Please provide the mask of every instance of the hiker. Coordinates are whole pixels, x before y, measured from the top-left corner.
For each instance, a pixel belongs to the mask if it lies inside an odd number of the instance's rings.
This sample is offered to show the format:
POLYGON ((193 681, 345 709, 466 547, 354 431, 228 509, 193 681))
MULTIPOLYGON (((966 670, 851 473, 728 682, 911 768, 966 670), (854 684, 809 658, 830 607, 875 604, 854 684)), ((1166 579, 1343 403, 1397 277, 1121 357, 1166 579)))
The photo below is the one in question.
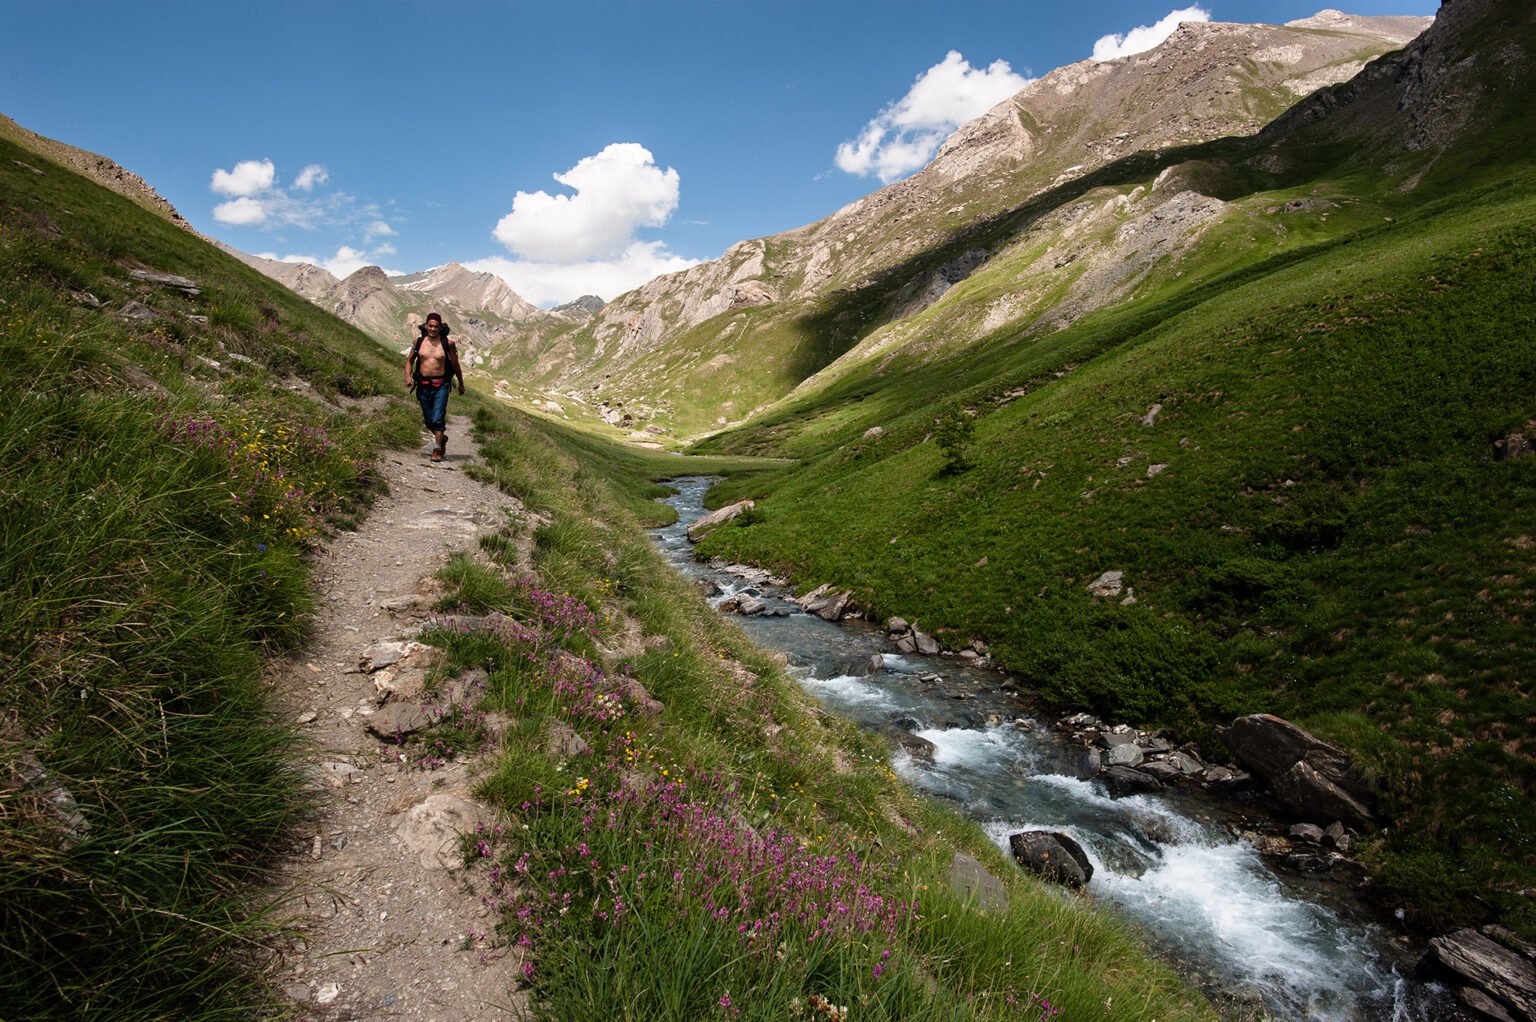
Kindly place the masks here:
POLYGON ((430 312, 418 330, 421 335, 412 347, 405 366, 407 387, 414 385, 421 406, 425 428, 433 434, 435 445, 430 458, 436 463, 444 459, 448 437, 445 430, 448 398, 452 380, 457 377, 459 395, 465 392, 463 376, 456 348, 449 338, 450 330, 438 312, 430 312))

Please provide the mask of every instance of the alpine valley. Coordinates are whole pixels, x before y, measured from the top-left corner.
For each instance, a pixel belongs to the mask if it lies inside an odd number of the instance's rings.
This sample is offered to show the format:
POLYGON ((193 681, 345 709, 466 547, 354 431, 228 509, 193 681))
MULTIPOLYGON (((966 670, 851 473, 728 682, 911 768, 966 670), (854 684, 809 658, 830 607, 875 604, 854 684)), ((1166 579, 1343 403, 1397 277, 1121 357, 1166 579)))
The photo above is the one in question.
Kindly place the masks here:
MULTIPOLYGON (((235 836, 155 853, 153 898, 100 845, 141 853, 135 826, 220 783, 162 774, 127 786, 152 809, 112 812, 117 763, 158 764, 168 685, 194 668, 162 666, 161 647, 188 642, 190 664, 228 657, 260 719, 259 654, 299 649, 316 537, 362 515, 380 487, 365 468, 370 451, 411 444, 414 409, 400 409, 398 360, 428 310, 442 311, 462 343, 479 453, 466 474, 515 498, 519 513, 436 576, 440 612, 406 636, 437 647, 433 684, 486 684, 494 763, 479 792, 521 825, 482 838, 507 951, 515 940, 534 1017, 702 1017, 763 996, 756 1018, 1051 1018, 1051 996, 1082 1018, 1431 1018, 1396 997, 1391 967, 1368 1009, 1310 1010, 1225 986, 1009 864, 994 834, 900 784, 891 764, 934 759, 936 746, 905 710, 863 732, 810 703, 786 670, 714 611, 764 619, 784 600, 878 643, 860 678, 918 653, 975 682, 951 695, 956 732, 1048 733, 1080 757, 1063 782, 1162 791, 1269 820, 1265 833, 1228 829, 1290 885, 1362 911, 1375 941, 1435 967, 1434 1018, 1536 1019, 1536 182, 1536 6, 1528 0, 1444 0, 1435 19, 1322 13, 1283 25, 1186 23, 1155 50, 1058 68, 953 133, 926 168, 794 231, 737 242, 720 257, 613 298, 538 309, 495 276, 454 263, 400 276, 369 266, 347 276, 207 245, 145 182, 108 160, 0 122, 5 317, 58 342, 20 362, 55 394, 17 413, 5 565, 20 679, 0 740, 32 757, 9 789, 31 835, 4 846, 18 908, 3 935, 63 977, 46 998, 0 973, 0 995, 76 1007, 107 989, 105 1016, 175 1017, 217 969, 231 1018, 264 997, 238 933, 205 956, 200 919, 241 919, 250 877, 287 832, 294 777, 273 775, 260 836, 224 819, 165 831, 235 836), (832 926, 803 962, 711 930, 719 904, 691 899, 686 870, 737 884, 735 851, 798 863, 826 837, 825 859, 885 913, 856 940, 832 926), (118 501, 124 464, 147 493, 194 487, 215 505, 128 495, 102 548, 129 550, 135 529, 198 537, 198 563, 139 551, 98 576, 91 548, 47 516, 30 480, 118 501), (716 511, 670 537, 684 558, 746 583, 713 609, 659 559, 642 527, 668 524, 664 481, 693 476, 678 496, 716 511), (312 460, 317 511, 295 511, 284 471, 312 460), (131 954, 120 906, 166 904, 131 954), (226 469, 268 487, 277 521, 260 522, 226 469), (190 451, 182 462, 101 455, 130 434, 146 450, 190 451), (194 590, 230 604, 183 635, 194 590), (111 679, 144 677, 142 692, 97 709, 111 679), (138 989, 164 943, 181 972, 138 989), (161 637, 133 668, 113 666, 147 628, 161 637), (76 930, 109 948, 74 967, 76 930), (184 868, 214 909, 181 904, 184 868), (895 878, 895 895, 874 897, 865 876, 895 878), (673 1014, 634 1006, 676 994, 673 1014)), ((1068 839, 1038 872, 1094 892, 1082 849, 1068 839)), ((1149 812, 1132 840, 1172 848, 1181 838, 1149 812)), ((244 770, 257 773, 281 737, 252 729, 244 770)), ((234 712, 215 688, 198 691, 188 721, 234 712)), ((472 733, 462 716, 430 723, 439 745, 472 733)), ((719 903, 759 897, 749 877, 719 903)))
POLYGON ((1512 0, 1451 0, 1434 19, 1353 16, 1331 10, 1286 25, 1184 24, 1159 48, 1124 59, 1062 66, 954 133, 927 168, 801 229, 735 244, 720 259, 657 279, 608 303, 538 311, 493 278, 452 264, 404 278, 365 268, 339 283, 317 268, 244 259, 393 346, 432 303, 457 312, 480 372, 520 406, 653 445, 794 459, 791 468, 729 481, 710 494, 712 505, 754 499, 754 514, 706 539, 700 553, 768 566, 801 586, 851 592, 851 613, 917 619, 948 649, 983 648, 1051 701, 1220 746, 1219 725, 1259 710, 1294 718, 1356 753, 1376 784, 1389 827, 1371 836, 1375 895, 1427 929, 1496 916, 1536 927, 1530 660, 1522 641, 1536 593, 1531 444, 1536 440, 1536 347, 1532 347, 1533 9, 1512 0), (1127 591, 1111 600, 1091 591, 1105 572, 1121 572, 1127 591))

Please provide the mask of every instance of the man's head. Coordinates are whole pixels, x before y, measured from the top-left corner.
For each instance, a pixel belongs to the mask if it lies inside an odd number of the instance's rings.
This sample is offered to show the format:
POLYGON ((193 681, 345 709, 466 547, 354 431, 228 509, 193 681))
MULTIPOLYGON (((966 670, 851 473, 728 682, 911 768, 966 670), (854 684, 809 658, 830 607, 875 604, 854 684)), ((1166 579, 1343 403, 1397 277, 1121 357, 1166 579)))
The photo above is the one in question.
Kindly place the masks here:
POLYGON ((424 336, 429 335, 445 339, 451 331, 438 312, 430 312, 419 329, 424 336))

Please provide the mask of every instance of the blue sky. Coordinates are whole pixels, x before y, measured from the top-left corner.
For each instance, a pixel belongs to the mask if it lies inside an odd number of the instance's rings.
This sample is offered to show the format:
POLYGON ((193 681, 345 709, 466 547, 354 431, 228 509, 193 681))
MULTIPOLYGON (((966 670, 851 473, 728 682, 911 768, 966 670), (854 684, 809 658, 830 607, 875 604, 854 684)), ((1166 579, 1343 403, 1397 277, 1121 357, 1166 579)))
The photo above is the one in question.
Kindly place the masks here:
MULTIPOLYGON (((660 272, 718 256, 729 244, 810 223, 918 166, 954 120, 985 109, 1028 79, 1092 55, 1099 40, 1165 24, 1184 1, 1088 0, 1073 4, 994 0, 844 0, 585 2, 363 2, 269 0, 263 3, 0 0, 8 55, 0 80, 0 111, 34 131, 111 157, 148 180, 200 230, 248 252, 312 259, 341 274, 369 262, 407 273, 455 260, 500 271, 526 297, 545 306, 593 291, 608 299, 660 272)), ((1222 21, 1285 21, 1315 14, 1328 0, 1204 0, 1190 16, 1222 21)), ((1356 0, 1345 8, 1359 14, 1433 14, 1435 0, 1356 0)))

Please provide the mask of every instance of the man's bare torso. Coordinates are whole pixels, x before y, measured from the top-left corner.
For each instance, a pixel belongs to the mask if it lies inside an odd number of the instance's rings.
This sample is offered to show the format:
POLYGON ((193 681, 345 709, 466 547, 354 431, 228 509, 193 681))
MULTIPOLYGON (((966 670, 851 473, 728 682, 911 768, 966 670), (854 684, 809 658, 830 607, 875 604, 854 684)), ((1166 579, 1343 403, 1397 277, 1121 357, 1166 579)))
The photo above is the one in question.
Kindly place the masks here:
POLYGON ((422 377, 434 378, 447 376, 449 371, 447 355, 443 342, 427 336, 421 340, 417 353, 418 363, 418 371, 422 377))

